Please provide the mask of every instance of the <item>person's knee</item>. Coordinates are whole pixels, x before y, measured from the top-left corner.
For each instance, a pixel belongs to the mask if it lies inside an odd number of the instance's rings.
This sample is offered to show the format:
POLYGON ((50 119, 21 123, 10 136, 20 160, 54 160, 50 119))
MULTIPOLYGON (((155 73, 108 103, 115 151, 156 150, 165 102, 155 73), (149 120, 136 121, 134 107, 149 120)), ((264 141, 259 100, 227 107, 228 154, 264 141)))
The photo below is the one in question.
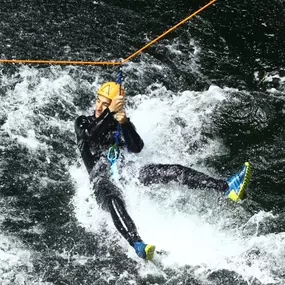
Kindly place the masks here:
POLYGON ((93 186, 94 192, 96 199, 97 203, 105 210, 109 210, 110 204, 111 202, 112 204, 112 200, 119 201, 123 201, 122 193, 120 189, 118 187, 108 180, 100 180, 93 186))
POLYGON ((109 207, 115 208, 114 207, 117 209, 120 209, 125 208, 125 203, 122 197, 118 195, 111 195, 107 197, 108 201, 108 203, 109 207))
POLYGON ((148 185, 152 183, 155 183, 155 178, 157 175, 157 170, 160 168, 159 165, 151 164, 149 164, 142 167, 139 172, 139 178, 138 176, 139 181, 145 185, 148 185))

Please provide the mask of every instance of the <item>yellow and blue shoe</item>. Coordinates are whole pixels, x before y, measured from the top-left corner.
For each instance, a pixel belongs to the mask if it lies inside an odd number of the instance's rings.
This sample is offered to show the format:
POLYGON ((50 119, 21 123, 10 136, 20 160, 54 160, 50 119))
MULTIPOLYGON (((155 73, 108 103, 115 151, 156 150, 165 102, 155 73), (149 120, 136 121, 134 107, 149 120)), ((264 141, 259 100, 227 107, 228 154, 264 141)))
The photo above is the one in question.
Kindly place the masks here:
POLYGON ((225 193, 229 198, 236 202, 237 201, 243 198, 245 191, 245 189, 248 184, 251 177, 251 166, 249 162, 245 162, 241 170, 237 173, 231 177, 227 179, 228 186, 228 190, 225 193))
POLYGON ((139 257, 144 259, 147 260, 152 260, 155 251, 155 247, 154 245, 146 244, 143 242, 134 242, 134 248, 136 252, 136 253, 139 257))

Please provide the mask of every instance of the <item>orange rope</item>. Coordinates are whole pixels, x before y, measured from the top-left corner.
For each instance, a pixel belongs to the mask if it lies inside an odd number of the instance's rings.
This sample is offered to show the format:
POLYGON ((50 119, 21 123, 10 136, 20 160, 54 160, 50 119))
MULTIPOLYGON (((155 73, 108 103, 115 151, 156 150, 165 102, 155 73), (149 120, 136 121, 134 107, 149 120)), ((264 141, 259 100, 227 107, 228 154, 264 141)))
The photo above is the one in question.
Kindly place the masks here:
POLYGON ((105 61, 94 62, 76 61, 52 60, 29 60, 7 59, 0 59, 0 62, 17 63, 37 63, 42 64, 40 63, 49 64, 66 64, 87 65, 118 65, 122 64, 126 62, 135 56, 154 43, 163 37, 167 34, 175 29, 206 8, 215 2, 217 0, 212 0, 212 1, 202 7, 171 28, 150 42, 143 47, 132 54, 121 62, 115 61, 109 61, 111 62, 105 61))
POLYGON ((187 17, 183 20, 168 30, 156 38, 140 49, 131 55, 127 58, 122 61, 122 63, 124 63, 128 61, 130 59, 135 56, 142 51, 160 39, 170 32, 175 29, 179 26, 184 23, 197 14, 215 2, 217 0, 213 0, 207 4, 192 14, 187 17))
POLYGON ((108 65, 118 65, 122 63, 120 62, 109 62, 105 61, 99 62, 94 62, 76 61, 70 61, 52 60, 18 60, 14 59, 10 60, 6 59, 0 59, 0 62, 19 63, 37 63, 56 64, 72 64, 81 65, 79 64, 86 65, 108 65))

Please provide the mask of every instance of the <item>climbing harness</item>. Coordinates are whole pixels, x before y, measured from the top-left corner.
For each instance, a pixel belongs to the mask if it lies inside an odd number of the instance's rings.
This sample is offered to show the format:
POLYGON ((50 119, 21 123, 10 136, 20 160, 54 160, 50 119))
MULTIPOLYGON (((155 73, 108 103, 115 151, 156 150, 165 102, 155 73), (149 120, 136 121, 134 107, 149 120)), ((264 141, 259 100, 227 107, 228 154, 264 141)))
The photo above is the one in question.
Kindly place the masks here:
POLYGON ((108 152, 107 157, 111 165, 111 171, 112 175, 117 176, 118 174, 117 164, 116 163, 119 157, 120 152, 119 149, 119 145, 120 129, 120 125, 118 122, 117 129, 117 130, 115 134, 114 135, 115 139, 115 143, 109 148, 108 152))
POLYGON ((108 151, 107 157, 109 161, 111 164, 111 174, 115 176, 119 175, 118 174, 118 171, 116 163, 119 156, 119 153, 115 145, 114 145, 110 147, 108 151))

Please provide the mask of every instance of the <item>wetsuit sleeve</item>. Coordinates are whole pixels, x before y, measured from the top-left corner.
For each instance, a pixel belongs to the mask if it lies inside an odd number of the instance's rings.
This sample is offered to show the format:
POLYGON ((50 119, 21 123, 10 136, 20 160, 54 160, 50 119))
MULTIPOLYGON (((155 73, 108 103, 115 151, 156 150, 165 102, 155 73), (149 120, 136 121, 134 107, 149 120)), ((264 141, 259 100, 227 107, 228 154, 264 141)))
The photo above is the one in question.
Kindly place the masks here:
POLYGON ((128 120, 125 124, 121 125, 124 139, 128 149, 130 149, 128 150, 135 153, 139 153, 142 150, 144 145, 143 141, 139 135, 136 131, 135 127, 129 119, 128 120))
MULTIPOLYGON (((85 116, 79 116, 75 121, 75 131, 77 139, 77 144, 81 154, 83 160, 89 174, 94 165, 94 159, 90 149, 90 141, 96 142, 102 134, 102 132, 106 131, 109 127, 110 123, 113 119, 113 113, 110 112, 108 107, 99 118, 95 120, 90 123, 90 120, 85 116)), ((98 146, 99 148, 99 143, 98 146)))
POLYGON ((86 140, 90 140, 95 141, 101 136, 103 132, 107 131, 110 126, 110 122, 111 124, 114 119, 113 114, 107 107, 100 117, 88 124, 81 124, 84 130, 85 131, 81 133, 81 139, 86 140))
POLYGON ((79 116, 75 121, 75 131, 77 139, 77 143, 82 159, 89 174, 92 169, 94 165, 94 164, 91 151, 90 152, 90 147, 87 141, 89 139, 89 135, 85 133, 88 127, 89 123, 89 122, 88 118, 84 116, 79 116))

